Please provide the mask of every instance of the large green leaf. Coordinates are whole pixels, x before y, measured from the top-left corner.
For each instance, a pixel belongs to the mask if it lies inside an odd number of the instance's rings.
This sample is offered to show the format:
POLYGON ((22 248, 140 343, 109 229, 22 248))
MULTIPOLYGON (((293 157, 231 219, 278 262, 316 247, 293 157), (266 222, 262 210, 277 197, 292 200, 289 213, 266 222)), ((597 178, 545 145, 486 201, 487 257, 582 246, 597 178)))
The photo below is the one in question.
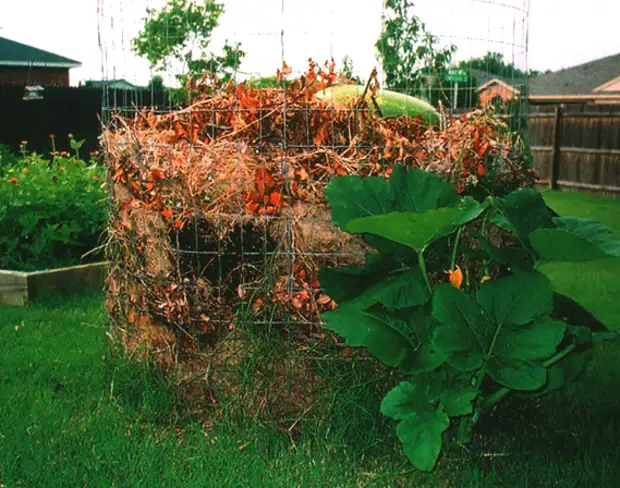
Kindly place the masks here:
POLYGON ((363 306, 367 305, 367 298, 363 296, 357 300, 340 305, 337 310, 323 314, 327 327, 343 337, 349 346, 356 347, 364 346, 372 354, 385 364, 392 367, 396 367, 407 358, 412 351, 412 347, 407 338, 397 331, 384 321, 380 320, 364 311, 363 306))
POLYGON ((496 247, 489 242, 486 238, 479 234, 475 235, 479 242, 481 258, 485 257, 501 265, 507 265, 512 269, 518 271, 529 271, 533 270, 533 264, 531 256, 529 252, 523 248, 514 246, 510 247, 496 247))
POLYGON ((415 267, 382 281, 379 285, 377 285, 373 288, 372 295, 376 302, 381 304, 390 310, 396 310, 421 305, 429 301, 431 297, 419 267, 415 267))
POLYGON ((382 254, 366 254, 365 264, 362 267, 350 266, 339 268, 334 268, 322 267, 319 271, 319 282, 326 293, 334 300, 339 303, 356 298, 370 287, 380 282, 394 272, 402 269, 402 263, 390 255, 382 254))
POLYGON ((426 381, 428 377, 427 375, 414 376, 410 381, 402 381, 388 393, 381 403, 381 413, 387 417, 400 421, 415 411, 434 410, 433 402, 434 398, 432 382, 426 381))
POLYGON ((419 469, 429 471, 433 469, 441 449, 443 432, 448 428, 450 421, 442 406, 438 402, 444 377, 441 373, 414 376, 410 381, 403 381, 388 393, 381 405, 381 412, 386 416, 400 421, 397 430, 397 434, 403 445, 403 450, 411 462, 419 469))
POLYGON ((453 185, 447 182, 435 173, 428 172, 416 167, 406 171, 402 165, 396 165, 390 178, 390 185, 393 191, 395 201, 394 208, 401 212, 415 212, 419 213, 443 207, 452 207, 457 205, 460 199, 453 185))
POLYGON ((435 465, 442 446, 442 434, 448 427, 450 423, 450 419, 441 407, 437 407, 434 411, 430 411, 416 412, 409 415, 402 420, 397 427, 397 434, 403 445, 403 450, 405 454, 415 467, 424 471, 432 471, 435 465))
POLYGON ((523 325, 528 323, 538 316, 551 314, 553 307, 553 292, 551 283, 543 274, 533 272, 529 273, 520 273, 498 280, 487 282, 480 287, 477 300, 486 316, 497 325, 523 325))
POLYGON ((507 358, 523 360, 540 360, 548 358, 556 352, 557 347, 564 338, 566 327, 564 323, 557 321, 550 320, 545 322, 539 322, 519 328, 511 328, 507 327, 503 328, 499 331, 498 339, 494 351, 495 355, 507 358))
POLYGON ((537 229, 551 227, 553 226, 552 215, 540 193, 533 189, 526 188, 517 190, 511 193, 504 198, 499 200, 499 206, 502 213, 498 216, 494 217, 493 221, 498 225, 506 230, 515 233, 523 242, 527 243, 527 239, 530 233, 537 229))
POLYGON ((611 231, 599 222, 585 219, 570 217, 554 218, 555 228, 538 229, 532 232, 529 237, 532 246, 543 260, 550 261, 587 261, 615 256, 620 256, 620 241, 614 241, 611 231))
POLYGON ((450 234, 463 225, 476 218, 484 211, 484 207, 472 199, 467 199, 461 207, 446 207, 428 210, 421 213, 411 212, 398 212, 351 220, 347 226, 347 230, 354 233, 366 233, 380 236, 410 247, 418 252, 424 249, 435 240, 450 234))
POLYGON ((477 396, 479 392, 476 388, 468 387, 466 388, 452 389, 445 392, 440 395, 440 401, 444 408, 446 413, 451 417, 471 414, 473 410, 473 406, 472 403, 477 396))
POLYGON ((382 306, 375 306, 368 309, 367 313, 381 321, 407 338, 410 344, 411 349, 403 361, 399 365, 405 373, 417 373, 431 371, 440 366, 446 360, 444 355, 431 346, 431 341, 437 322, 432 316, 430 302, 424 305, 400 310, 396 312, 387 310, 382 306))
POLYGON ((389 213, 393 208, 393 194, 389 184, 384 178, 378 177, 343 176, 331 179, 325 190, 326 198, 330 205, 333 224, 346 230, 348 222, 358 218, 389 213))
POLYGON ((442 325, 436 328, 433 336, 432 343, 437 349, 447 356, 448 363, 460 371, 473 371, 481 366, 485 356, 484 348, 493 329, 484 327, 485 323, 484 318, 465 294, 446 284, 437 288, 432 303, 432 315, 442 325))
POLYGON ((536 390, 544 386, 547 380, 547 370, 542 364, 538 363, 498 357, 494 357, 489 360, 486 365, 486 370, 490 377, 499 384, 508 388, 516 390, 529 391, 536 390))
POLYGON ((433 315, 440 324, 436 328, 431 343, 441 353, 446 355, 448 364, 462 371, 472 371, 484 366, 487 373, 497 382, 508 387, 521 390, 532 390, 540 388, 546 381, 546 369, 541 362, 555 353, 565 334, 565 324, 548 319, 552 306, 552 291, 544 275, 537 273, 521 273, 497 281, 485 283, 478 292, 478 308, 474 305, 466 294, 447 285, 438 288, 433 299, 433 315))

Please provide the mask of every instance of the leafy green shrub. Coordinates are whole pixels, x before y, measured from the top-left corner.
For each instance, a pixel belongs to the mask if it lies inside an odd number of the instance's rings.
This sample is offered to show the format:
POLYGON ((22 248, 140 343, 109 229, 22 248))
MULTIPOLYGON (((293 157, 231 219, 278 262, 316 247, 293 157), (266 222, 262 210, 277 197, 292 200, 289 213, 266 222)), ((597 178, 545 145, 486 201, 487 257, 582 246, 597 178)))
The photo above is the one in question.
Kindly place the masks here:
POLYGON ((31 270, 66 266, 80 263, 80 256, 96 247, 107 221, 107 210, 104 168, 61 153, 64 156, 55 155, 51 161, 35 154, 25 155, 0 166, 0 268, 22 270, 31 270))
POLYGON ((433 173, 396 166, 390 178, 346 176, 332 179, 326 189, 334 224, 348 232, 361 235, 376 252, 368 254, 364 266, 320 270, 320 283, 339 307, 323 315, 328 328, 344 337, 350 346, 364 347, 382 362, 401 371, 404 379, 382 400, 381 413, 398 421, 397 434, 410 461, 421 470, 433 470, 443 444, 454 440, 461 445, 469 441, 471 431, 483 412, 509 394, 538 395, 557 388, 577 374, 596 340, 612 336, 600 322, 570 298, 554 293, 552 281, 538 270, 543 261, 581 261, 620 255, 620 242, 613 242, 609 231, 599 223, 582 219, 556 216, 546 206, 540 194, 531 188, 519 189, 502 197, 490 196, 478 200, 458 194, 450 183, 433 173))

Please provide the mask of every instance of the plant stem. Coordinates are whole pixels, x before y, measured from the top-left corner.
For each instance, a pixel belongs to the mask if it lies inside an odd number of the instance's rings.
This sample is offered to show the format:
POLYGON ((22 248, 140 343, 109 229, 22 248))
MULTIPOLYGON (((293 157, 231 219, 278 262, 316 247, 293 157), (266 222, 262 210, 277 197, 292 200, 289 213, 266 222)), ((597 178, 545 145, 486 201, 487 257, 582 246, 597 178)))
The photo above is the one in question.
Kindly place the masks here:
POLYGON ((429 291, 432 295, 433 292, 428 276, 426 265, 423 254, 425 249, 421 249, 419 252, 418 256, 418 260, 421 271, 429 291))
POLYGON ((460 227, 457 232, 456 235, 455 242, 453 246, 451 260, 450 269, 453 270, 455 269, 456 259, 458 248, 463 227, 460 227))
MULTIPOLYGON (((461 417, 458 427, 456 440, 458 444, 462 446, 468 442, 469 438, 469 433, 472 427, 477 421, 479 417, 479 409, 476 405, 472 414, 461 417)), ((477 371, 477 372, 473 379, 472 384, 473 388, 479 389, 484 378, 484 367, 483 367, 477 371)))
POLYGON ((571 344, 547 360, 543 362, 543 366, 547 368, 553 366, 569 354, 576 348, 576 344, 571 344))
MULTIPOLYGON (((495 405, 513 390, 503 387, 498 390, 483 401, 482 408, 487 409, 495 405)), ((571 344, 561 351, 547 360, 543 362, 543 367, 548 368, 556 364, 569 354, 576 348, 576 344, 571 344)))

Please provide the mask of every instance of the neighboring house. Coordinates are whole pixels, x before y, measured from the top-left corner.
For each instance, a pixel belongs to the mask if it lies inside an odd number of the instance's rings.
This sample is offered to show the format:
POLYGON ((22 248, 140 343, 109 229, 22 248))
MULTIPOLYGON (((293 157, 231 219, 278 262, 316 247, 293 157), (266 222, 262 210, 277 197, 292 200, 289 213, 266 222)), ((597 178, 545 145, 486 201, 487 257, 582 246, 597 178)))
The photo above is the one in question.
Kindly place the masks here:
POLYGON ((492 104, 505 104, 514 98, 519 97, 527 80, 520 78, 512 78, 502 77, 479 70, 473 69, 471 73, 478 85, 479 100, 482 107, 487 107, 492 104))
POLYGON ((144 88, 128 82, 123 79, 115 79, 113 80, 89 80, 84 83, 84 87, 95 88, 106 88, 124 90, 138 90, 144 88))
POLYGON ((69 72, 71 68, 80 67, 81 63, 59 55, 23 44, 0 36, 0 84, 22 85, 61 86, 69 86, 69 72))
POLYGON ((620 53, 576 66, 550 73, 538 75, 530 80, 529 89, 529 100, 533 103, 620 103, 620 53))

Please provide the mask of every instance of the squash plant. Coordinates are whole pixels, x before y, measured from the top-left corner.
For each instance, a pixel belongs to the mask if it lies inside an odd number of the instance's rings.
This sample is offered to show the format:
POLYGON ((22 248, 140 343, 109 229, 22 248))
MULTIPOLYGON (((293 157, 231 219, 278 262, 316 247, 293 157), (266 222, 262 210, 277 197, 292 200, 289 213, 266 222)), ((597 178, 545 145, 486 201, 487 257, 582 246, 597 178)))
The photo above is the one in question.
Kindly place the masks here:
POLYGON ((539 264, 549 260, 580 261, 620 255, 620 243, 612 240, 610 231, 595 221, 555 216, 535 189, 520 189, 501 197, 491 195, 479 201, 457 193, 452 185, 433 173, 396 165, 389 180, 379 177, 344 176, 332 179, 325 189, 334 224, 347 232, 361 235, 376 252, 368 253, 363 267, 321 268, 320 281, 327 294, 338 303, 338 308, 323 315, 327 327, 344 338, 349 346, 364 347, 380 361, 401 371, 404 379, 386 395, 380 408, 383 414, 398 421, 397 434, 410 461, 420 470, 432 471, 445 441, 467 444, 472 429, 483 412, 511 393, 540 394, 559 387, 581 369, 589 349, 596 340, 613 337, 593 316, 568 297, 554 293, 552 281, 539 270, 539 264))

